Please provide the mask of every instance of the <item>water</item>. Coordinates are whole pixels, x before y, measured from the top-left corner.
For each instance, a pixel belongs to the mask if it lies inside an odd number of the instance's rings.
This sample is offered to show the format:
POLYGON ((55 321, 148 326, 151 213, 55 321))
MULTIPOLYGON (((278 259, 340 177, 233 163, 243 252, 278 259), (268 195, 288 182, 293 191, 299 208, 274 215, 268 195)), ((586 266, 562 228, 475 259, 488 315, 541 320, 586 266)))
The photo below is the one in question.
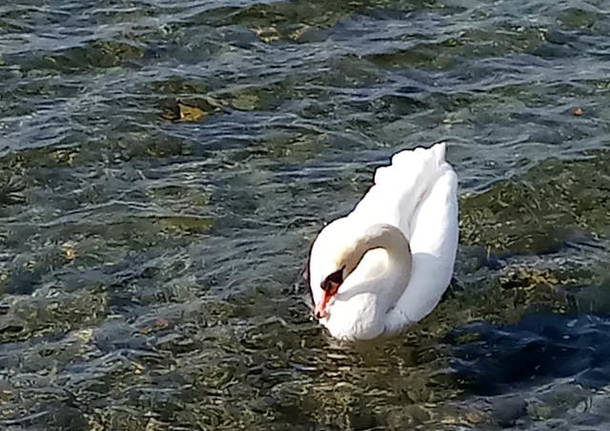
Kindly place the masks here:
POLYGON ((0 422, 7 430, 378 429, 605 429, 610 427, 608 340, 610 229, 610 80, 610 6, 604 1, 354 1, 350 2, 217 0, 181 2, 158 0, 80 2, 19 0, 0 5, 0 422), (455 278, 438 310, 403 336, 381 343, 347 345, 331 340, 310 317, 309 298, 299 278, 308 246, 322 224, 350 210, 368 186, 373 170, 398 150, 447 140, 448 156, 461 177, 461 241, 455 278), (179 104, 194 107, 181 122, 179 104))

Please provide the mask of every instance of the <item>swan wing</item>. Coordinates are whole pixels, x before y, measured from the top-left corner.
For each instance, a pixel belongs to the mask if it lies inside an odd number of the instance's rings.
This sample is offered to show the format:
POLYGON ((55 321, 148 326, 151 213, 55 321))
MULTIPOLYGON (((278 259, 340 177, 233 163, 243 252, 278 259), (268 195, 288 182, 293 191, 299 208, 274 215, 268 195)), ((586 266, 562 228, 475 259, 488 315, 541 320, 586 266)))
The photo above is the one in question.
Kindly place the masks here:
POLYGON ((354 226, 366 227, 376 223, 387 223, 398 227, 410 241, 412 236, 414 216, 423 199, 427 195, 434 184, 449 166, 445 159, 446 147, 444 143, 439 143, 428 149, 423 148, 401 151, 393 156, 390 165, 381 167, 376 170, 373 185, 348 217, 354 226))
POLYGON ((386 333, 394 333, 411 323, 419 321, 435 308, 449 284, 452 276, 458 241, 458 217, 457 176, 448 163, 442 167, 443 171, 423 198, 413 215, 411 223, 413 231, 410 240, 412 255, 412 268, 411 277, 404 292, 396 304, 386 315, 386 333))

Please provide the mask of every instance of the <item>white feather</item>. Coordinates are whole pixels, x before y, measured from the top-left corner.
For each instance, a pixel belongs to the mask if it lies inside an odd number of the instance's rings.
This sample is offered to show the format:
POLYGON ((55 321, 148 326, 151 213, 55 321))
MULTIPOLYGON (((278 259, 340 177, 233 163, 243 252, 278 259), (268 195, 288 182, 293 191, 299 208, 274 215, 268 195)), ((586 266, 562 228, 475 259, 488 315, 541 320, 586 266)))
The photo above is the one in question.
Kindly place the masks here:
POLYGON ((387 253, 382 248, 367 252, 352 274, 344 281, 355 294, 342 294, 343 285, 329 307, 329 318, 320 320, 336 338, 363 339, 396 333, 412 323, 420 320, 434 309, 448 285, 452 275, 458 239, 457 175, 445 160, 445 143, 440 143, 428 149, 419 148, 400 152, 393 156, 391 165, 376 169, 374 184, 350 214, 331 223, 320 232, 313 245, 310 258, 310 285, 315 303, 319 302, 323 294, 320 284, 324 278, 337 269, 336 259, 361 233, 375 224, 384 223, 398 227, 410 242, 412 257, 412 272, 407 286, 401 286, 398 293, 389 288, 394 274, 389 266, 387 253))

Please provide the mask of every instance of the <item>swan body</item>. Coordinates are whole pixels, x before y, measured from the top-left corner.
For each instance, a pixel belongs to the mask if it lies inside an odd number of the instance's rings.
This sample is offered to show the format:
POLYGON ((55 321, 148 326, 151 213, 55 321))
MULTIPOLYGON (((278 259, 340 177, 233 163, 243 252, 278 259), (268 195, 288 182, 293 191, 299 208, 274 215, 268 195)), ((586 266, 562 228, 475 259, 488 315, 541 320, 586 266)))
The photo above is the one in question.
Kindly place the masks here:
POLYGON ((374 338, 397 333, 409 325, 422 319, 436 307, 448 285, 452 276, 458 240, 457 176, 445 158, 445 143, 440 143, 428 149, 405 150, 394 155, 389 166, 376 169, 373 185, 350 214, 332 222, 323 228, 313 243, 309 260, 309 281, 315 307, 315 314, 333 337, 350 340, 374 338))

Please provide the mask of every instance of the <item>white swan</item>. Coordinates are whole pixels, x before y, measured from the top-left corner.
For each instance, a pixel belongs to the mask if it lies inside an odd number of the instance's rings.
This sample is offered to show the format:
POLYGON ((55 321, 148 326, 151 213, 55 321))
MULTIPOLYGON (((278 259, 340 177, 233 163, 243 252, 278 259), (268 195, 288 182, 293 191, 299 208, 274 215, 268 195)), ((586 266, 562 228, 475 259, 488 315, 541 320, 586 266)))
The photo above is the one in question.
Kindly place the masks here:
POLYGON ((394 155, 390 166, 381 167, 376 170, 373 185, 351 213, 328 224, 318 235, 312 246, 309 262, 309 281, 315 306, 315 315, 334 337, 344 339, 370 339, 383 335, 390 335, 423 318, 435 308, 451 280, 458 241, 457 175, 445 159, 445 143, 440 143, 428 149, 419 148, 400 152, 394 155))

